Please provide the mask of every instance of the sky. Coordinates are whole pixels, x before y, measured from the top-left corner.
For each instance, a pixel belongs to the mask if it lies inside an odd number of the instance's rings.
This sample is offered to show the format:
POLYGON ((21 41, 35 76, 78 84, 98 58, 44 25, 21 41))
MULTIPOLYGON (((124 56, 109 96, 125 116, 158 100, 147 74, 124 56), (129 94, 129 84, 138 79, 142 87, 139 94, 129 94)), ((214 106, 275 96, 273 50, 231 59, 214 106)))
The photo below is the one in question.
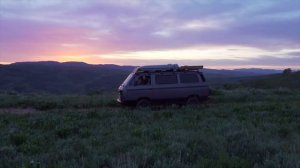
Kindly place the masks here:
POLYGON ((300 0, 294 0, 171 0, 87 0, 83 1, 65 0, 0 0, 0 64, 27 61, 79 61, 95 64, 141 65, 175 63, 182 65, 202 65, 206 67, 227 69, 242 68, 266 68, 281 69, 289 67, 300 70, 300 0))

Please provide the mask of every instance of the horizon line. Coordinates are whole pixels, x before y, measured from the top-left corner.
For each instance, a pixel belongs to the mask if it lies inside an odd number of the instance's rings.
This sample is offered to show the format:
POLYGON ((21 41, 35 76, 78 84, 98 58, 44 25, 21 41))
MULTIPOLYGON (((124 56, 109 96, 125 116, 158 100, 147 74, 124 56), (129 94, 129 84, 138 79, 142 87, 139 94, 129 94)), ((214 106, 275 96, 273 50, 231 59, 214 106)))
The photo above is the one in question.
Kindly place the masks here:
MULTIPOLYGON (((26 61, 8 62, 0 62, 0 65, 10 65, 18 63, 36 63, 47 62, 66 63, 71 63, 69 62, 78 63, 83 63, 89 65, 108 65, 125 66, 133 66, 131 67, 144 66, 142 65, 132 65, 113 63, 105 63, 101 64, 97 63, 90 63, 82 61, 64 61, 46 60, 37 61, 39 60, 35 61, 26 61)), ((208 69, 225 70, 229 70, 248 69, 253 69, 272 70, 281 70, 288 69, 284 67, 288 67, 288 66, 283 67, 283 66, 280 68, 276 68, 273 66, 241 66, 237 65, 234 69, 234 66, 222 66, 224 67, 218 66, 207 66, 203 65, 204 67, 204 69, 208 69)), ((300 67, 298 68, 291 68, 294 66, 290 66, 289 68, 293 70, 291 71, 300 71, 300 67)), ((150 64, 153 65, 164 65, 162 64, 150 64)), ((149 64, 145 64, 143 65, 147 65, 149 64)))

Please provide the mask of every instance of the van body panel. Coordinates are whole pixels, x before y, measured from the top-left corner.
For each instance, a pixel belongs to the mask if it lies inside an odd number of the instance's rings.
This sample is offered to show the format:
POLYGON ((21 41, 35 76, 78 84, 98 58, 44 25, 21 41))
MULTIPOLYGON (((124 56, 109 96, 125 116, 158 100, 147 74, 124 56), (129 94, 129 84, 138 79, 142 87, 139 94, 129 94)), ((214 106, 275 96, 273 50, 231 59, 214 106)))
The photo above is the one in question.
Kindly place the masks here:
POLYGON ((126 95, 126 100, 131 101, 137 100, 141 98, 149 98, 149 100, 152 96, 153 98, 153 89, 150 87, 144 87, 134 88, 131 87, 127 88, 126 95))

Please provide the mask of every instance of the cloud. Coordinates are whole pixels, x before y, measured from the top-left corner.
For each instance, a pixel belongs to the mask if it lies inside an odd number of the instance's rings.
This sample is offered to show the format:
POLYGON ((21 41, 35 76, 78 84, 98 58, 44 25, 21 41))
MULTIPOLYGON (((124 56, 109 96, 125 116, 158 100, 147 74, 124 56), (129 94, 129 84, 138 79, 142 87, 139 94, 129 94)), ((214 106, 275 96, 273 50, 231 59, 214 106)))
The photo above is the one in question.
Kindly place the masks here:
POLYGON ((298 62, 300 61, 299 57, 294 57, 284 58, 269 56, 263 56, 255 58, 250 58, 245 60, 227 59, 190 59, 186 60, 186 59, 182 60, 166 59, 155 59, 147 60, 139 58, 128 59, 112 58, 108 58, 99 56, 97 57, 90 57, 90 62, 97 62, 102 61, 102 63, 112 63, 112 62, 123 65, 150 65, 157 64, 158 61, 162 64, 170 64, 170 63, 174 64, 185 65, 204 65, 205 68, 219 68, 217 69, 223 68, 227 69, 242 68, 271 68, 278 69, 291 68, 296 70, 300 70, 298 62))
MULTIPOLYGON (((141 0, 111 1, 100 1, 96 0, 82 1, 64 1, 60 0, 48 1, 39 0, 31 1, 19 1, 1 0, 0 11, 0 45, 1 49, 0 56, 3 61, 12 61, 20 58, 25 59, 43 57, 67 54, 78 55, 104 55, 122 52, 130 52, 166 50, 175 50, 183 48, 199 46, 204 48, 213 46, 222 47, 226 49, 230 46, 239 46, 255 48, 262 50, 279 52, 284 49, 299 49, 300 39, 300 11, 299 6, 300 2, 292 0, 280 1, 265 1, 255 0, 242 2, 237 0, 211 1, 200 0, 182 1, 178 0, 154 1, 141 0)), ((266 58, 265 62, 277 63, 274 57, 253 54, 253 58, 259 57, 266 58)), ((292 55, 281 55, 290 61, 292 55)), ((224 55, 228 55, 228 60, 232 59, 225 51, 224 55)), ((242 53, 239 57, 248 57, 242 53)), ((255 60, 246 60, 251 63, 255 60)), ((235 62, 241 64, 244 62, 235 62)))
POLYGON ((300 57, 300 51, 296 51, 292 52, 289 52, 284 55, 296 57, 300 57))

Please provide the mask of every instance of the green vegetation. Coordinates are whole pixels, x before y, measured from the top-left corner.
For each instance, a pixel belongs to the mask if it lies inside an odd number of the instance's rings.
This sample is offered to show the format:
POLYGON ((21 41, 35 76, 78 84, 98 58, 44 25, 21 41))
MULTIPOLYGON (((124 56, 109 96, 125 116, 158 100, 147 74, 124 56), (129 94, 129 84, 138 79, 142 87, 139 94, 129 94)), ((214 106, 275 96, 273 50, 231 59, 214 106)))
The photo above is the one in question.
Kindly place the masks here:
POLYGON ((60 96, 48 95, 10 95, 4 94, 0 96, 0 167, 105 167, 213 167, 297 167, 300 163, 300 91, 282 88, 269 90, 241 88, 229 90, 219 89, 213 90, 210 100, 195 108, 164 107, 146 110, 139 110, 122 107, 116 104, 114 99, 115 95, 60 96))
POLYGON ((282 74, 271 75, 267 76, 257 77, 257 79, 251 79, 242 81, 242 85, 248 87, 252 87, 265 89, 283 87, 283 88, 300 89, 300 71, 298 72, 291 72, 291 70, 290 69, 286 69, 282 74))
POLYGON ((117 93, 106 93, 86 95, 60 95, 38 94, 15 94, 17 93, 10 94, 4 93, 0 94, 0 108, 32 108, 38 110, 60 109, 69 108, 79 109, 86 108, 113 107, 118 105, 116 101, 117 93))

